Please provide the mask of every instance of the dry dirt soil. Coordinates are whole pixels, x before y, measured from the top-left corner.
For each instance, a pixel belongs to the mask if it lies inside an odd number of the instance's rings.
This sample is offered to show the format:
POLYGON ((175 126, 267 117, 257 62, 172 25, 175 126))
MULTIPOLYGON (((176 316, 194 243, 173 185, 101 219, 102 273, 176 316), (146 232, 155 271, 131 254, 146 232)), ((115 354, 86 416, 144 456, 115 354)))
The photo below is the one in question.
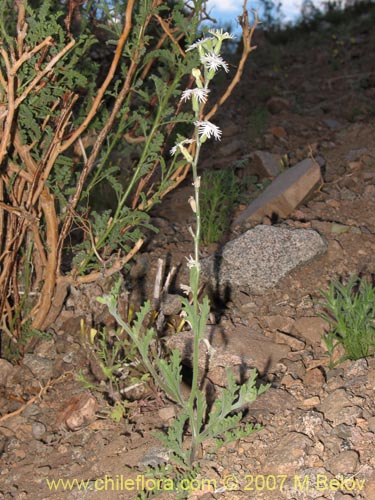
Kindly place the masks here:
MULTIPOLYGON (((200 455, 202 469, 190 498, 219 499, 304 499, 375 499, 375 358, 347 361, 330 370, 321 336, 328 326, 319 316, 320 289, 327 290, 330 280, 360 273, 370 278, 375 275, 375 30, 369 14, 338 26, 322 22, 319 31, 304 34, 284 45, 267 41, 260 31, 256 37, 257 49, 251 56, 241 82, 220 112, 216 122, 223 130, 223 141, 206 143, 201 175, 208 169, 235 169, 240 176, 248 175, 247 156, 259 149, 288 159, 289 167, 312 155, 321 165, 325 184, 306 202, 278 224, 284 227, 316 229, 327 241, 327 253, 289 275, 264 295, 240 297, 221 305, 212 321, 217 333, 213 344, 227 349, 228 355, 252 358, 262 380, 270 382, 272 387, 247 409, 245 421, 262 423, 262 430, 218 451, 207 442, 200 455), (203 483, 212 481, 206 492, 203 483)), ((71 298, 49 338, 41 339, 32 353, 27 354, 23 362, 13 367, 1 359, 0 384, 0 499, 134 499, 143 480, 145 467, 169 459, 151 431, 166 428, 176 409, 153 388, 130 405, 128 417, 117 422, 108 417, 108 402, 101 391, 89 391, 76 378, 80 370, 100 388, 106 387, 79 330, 81 317, 87 326, 102 289, 99 284, 71 298), (60 479, 86 481, 64 489, 62 483, 50 484, 60 479)), ((185 259, 192 251, 192 242, 187 227, 193 220, 187 201, 192 192, 190 179, 159 206, 153 215, 160 232, 151 238, 132 275, 134 298, 145 266, 142 294, 146 297, 152 287, 158 258, 169 258, 169 265, 180 266, 176 283, 187 281, 185 259)), ((160 498, 176 498, 173 492, 163 491, 160 498)), ((214 248, 205 248, 202 253, 209 254, 214 248)))

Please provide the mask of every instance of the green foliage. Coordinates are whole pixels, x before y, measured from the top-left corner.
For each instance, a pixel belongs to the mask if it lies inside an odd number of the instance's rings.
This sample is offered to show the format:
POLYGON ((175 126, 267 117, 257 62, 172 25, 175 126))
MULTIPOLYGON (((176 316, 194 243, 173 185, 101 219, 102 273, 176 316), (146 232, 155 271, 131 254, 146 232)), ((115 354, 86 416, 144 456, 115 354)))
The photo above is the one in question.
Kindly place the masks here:
POLYGON ((322 304, 326 312, 321 315, 329 324, 331 328, 328 334, 323 336, 327 349, 331 359, 331 366, 340 363, 346 359, 357 360, 374 354, 375 350, 375 329, 374 325, 375 311, 375 288, 364 278, 358 278, 358 276, 352 276, 346 285, 339 282, 332 282, 328 292, 320 291, 326 301, 322 304), (334 364, 333 359, 336 348, 341 345, 346 353, 334 364))
MULTIPOLYGON (((127 20, 124 13, 130 4, 125 1, 93 0, 74 5, 70 2, 0 0, 0 21, 2 52, 0 60, 0 90, 2 134, 0 141, 1 168, 4 173, 0 202, 7 204, 0 230, 5 234, 10 231, 9 238, 0 242, 0 286, 10 290, 8 311, 16 317, 5 319, 12 335, 15 323, 17 336, 22 335, 20 326, 32 318, 33 328, 47 328, 52 317, 53 299, 68 283, 93 282, 101 271, 108 276, 122 269, 141 246, 151 227, 149 211, 187 175, 186 162, 168 154, 170 144, 182 129, 194 122, 194 113, 180 110, 180 96, 199 60, 196 52, 184 50, 196 37, 205 0, 195 0, 188 10, 185 1, 157 2, 150 0, 135 3, 127 20), (35 292, 41 307, 15 310, 20 302, 17 285, 12 276, 25 274, 25 265, 30 265, 32 272, 24 294, 29 298, 35 292), (15 256, 25 254, 34 237, 36 244, 29 263, 15 256), (21 205, 26 214, 15 223, 12 218, 21 205)), ((8 297, 0 300, 1 315, 8 297)))
POLYGON ((252 137, 258 137, 262 135, 267 127, 270 119, 270 113, 264 105, 259 105, 250 113, 249 118, 249 132, 252 137))
POLYGON ((132 399, 130 394, 132 390, 139 394, 146 393, 150 377, 139 360, 137 347, 120 327, 117 331, 104 329, 99 330, 89 327, 81 321, 81 334, 89 353, 90 365, 94 374, 101 382, 90 382, 81 371, 77 379, 88 389, 104 393, 113 405, 110 411, 110 417, 117 421, 126 415, 131 415, 133 407, 128 402, 132 399))
POLYGON ((232 170, 219 170, 217 171, 209 171, 203 176, 201 186, 201 209, 202 231, 202 239, 205 244, 208 244, 219 241, 230 227, 231 217, 233 213, 240 194, 240 185, 238 179, 232 170))

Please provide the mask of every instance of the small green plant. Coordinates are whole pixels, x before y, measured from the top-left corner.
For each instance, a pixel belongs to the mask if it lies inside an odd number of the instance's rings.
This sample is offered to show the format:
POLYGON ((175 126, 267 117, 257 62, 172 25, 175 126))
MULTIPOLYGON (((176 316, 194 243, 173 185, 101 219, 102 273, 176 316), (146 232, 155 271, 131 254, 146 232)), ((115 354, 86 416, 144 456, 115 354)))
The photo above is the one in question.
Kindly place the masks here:
MULTIPOLYGON (((82 319, 81 324, 81 336, 86 344, 89 355, 91 370, 95 377, 100 383, 93 383, 86 379, 83 373, 79 374, 78 379, 86 388, 99 391, 105 394, 109 401, 114 405, 110 413, 111 418, 118 420, 119 416, 127 414, 130 407, 128 403, 132 391, 139 395, 146 392, 150 377, 149 373, 144 371, 143 366, 139 361, 137 348, 121 328, 116 331, 106 329, 98 330, 85 325, 82 319)), ((130 323, 132 318, 127 318, 130 323)))
MULTIPOLYGON (((194 115, 194 134, 192 140, 180 136, 171 151, 171 155, 182 155, 192 166, 194 194, 188 201, 196 217, 195 229, 189 227, 194 243, 194 255, 188 257, 189 285, 183 285, 183 289, 187 296, 182 298, 183 314, 194 335, 192 350, 192 376, 190 393, 187 397, 183 392, 181 366, 181 353, 174 349, 168 359, 151 348, 157 340, 155 329, 147 326, 147 318, 152 306, 149 301, 143 305, 134 322, 130 324, 123 320, 117 309, 119 284, 113 290, 111 294, 97 299, 102 303, 107 304, 110 312, 135 344, 143 364, 157 385, 169 399, 175 402, 180 408, 180 412, 166 432, 157 434, 164 446, 169 450, 171 461, 176 467, 174 472, 189 475, 196 471, 197 452, 206 439, 213 439, 218 447, 256 431, 258 427, 248 424, 241 428, 240 424, 242 417, 241 409, 266 390, 267 386, 256 387, 256 373, 254 369, 248 380, 242 385, 237 384, 231 371, 227 370, 227 386, 211 408, 204 392, 199 370, 199 353, 202 343, 207 347, 207 360, 208 366, 215 353, 205 336, 210 309, 209 301, 207 296, 200 302, 199 291, 201 266, 199 259, 199 247, 202 225, 200 198, 201 178, 198 174, 198 162, 202 145, 211 137, 220 140, 222 131, 207 119, 203 119, 203 109, 208 97, 209 84, 219 69, 229 70, 227 64, 220 55, 222 41, 233 38, 228 34, 218 30, 209 30, 211 35, 191 45, 188 50, 198 50, 201 68, 193 68, 192 73, 196 88, 189 88, 182 93, 182 101, 191 101, 194 115)), ((180 492, 183 496, 189 492, 180 492)))
POLYGON ((270 114, 266 107, 262 105, 256 107, 249 117, 249 130, 252 137, 259 137, 263 134, 267 127, 270 118, 270 114))
POLYGON ((201 187, 201 208, 202 240, 204 244, 208 244, 218 242, 229 228, 232 215, 239 198, 240 192, 240 185, 236 176, 232 170, 219 170, 217 171, 210 171, 205 174, 202 180, 201 187))
POLYGON ((347 359, 354 360, 373 355, 375 351, 375 330, 374 326, 375 310, 375 288, 364 278, 360 278, 357 276, 352 276, 346 285, 339 282, 331 282, 330 287, 328 292, 320 291, 326 302, 322 304, 325 310, 321 316, 330 324, 331 328, 329 332, 323 337, 329 354, 331 359, 331 367, 338 364, 347 359), (335 349, 341 345, 346 353, 336 362, 333 361, 334 353, 335 349))

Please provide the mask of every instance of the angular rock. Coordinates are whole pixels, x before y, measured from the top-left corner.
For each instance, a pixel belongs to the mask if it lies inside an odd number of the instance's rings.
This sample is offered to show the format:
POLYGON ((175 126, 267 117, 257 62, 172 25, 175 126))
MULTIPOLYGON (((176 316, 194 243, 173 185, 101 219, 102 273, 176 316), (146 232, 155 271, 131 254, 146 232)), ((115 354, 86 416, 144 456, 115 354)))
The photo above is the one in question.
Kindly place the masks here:
POLYGON ((284 139, 287 138, 288 135, 286 130, 283 127, 279 126, 275 126, 268 129, 268 132, 272 134, 275 138, 276 137, 280 139, 284 139))
POLYGON ((11 363, 4 359, 0 359, 0 387, 4 386, 5 388, 8 376, 9 376, 13 369, 13 365, 11 363))
POLYGON ((260 225, 248 231, 236 239, 226 244, 220 255, 212 256, 202 260, 202 272, 208 278, 215 290, 219 289, 223 293, 229 292, 234 293, 238 292, 262 294, 267 290, 277 285, 280 280, 297 267, 324 253, 326 249, 326 244, 318 233, 312 230, 300 229, 293 230, 272 226, 260 225))
POLYGON ((362 416, 363 410, 359 406, 353 405, 348 398, 345 389, 337 389, 337 390, 329 394, 319 406, 318 410, 324 414, 326 420, 330 421, 335 426, 344 423, 352 426, 358 418, 362 416))
POLYGON ((329 328, 328 323, 323 319, 319 317, 309 317, 301 317, 296 319, 295 323, 295 327, 298 333, 305 339, 306 339, 307 343, 312 345, 316 344, 320 345, 322 342, 322 336, 329 328))
POLYGON ((244 141, 238 139, 234 139, 224 145, 221 145, 219 150, 220 154, 220 156, 225 157, 231 156, 238 152, 239 151, 243 150, 245 147, 244 141))
POLYGON ((343 126, 341 123, 334 119, 328 118, 324 119, 321 121, 331 130, 337 130, 343 127, 343 126))
POLYGON ((250 170, 261 177, 275 177, 279 175, 281 171, 280 169, 280 165, 277 158, 274 154, 264 151, 256 151, 253 155, 253 159, 250 165, 250 170))
POLYGON ((173 315, 176 315, 180 313, 182 305, 180 296, 176 294, 166 294, 163 298, 161 304, 161 309, 165 316, 173 315))
POLYGON ((294 318, 286 316, 280 315, 269 315, 264 318, 265 323, 269 329, 274 331, 278 330, 287 333, 291 333, 295 322, 294 318))
POLYGON ((323 182, 319 165, 311 159, 306 159, 296 165, 287 169, 282 173, 238 216, 233 225, 233 229, 246 228, 247 224, 256 221, 260 221, 266 216, 273 218, 284 218, 288 217, 290 213, 306 200, 323 182))
POLYGON ((53 368, 53 360, 48 358, 32 354, 25 354, 23 361, 24 365, 28 367, 38 380, 48 380, 52 378, 54 373, 53 368))
POLYGON ((96 399, 92 395, 85 393, 74 395, 69 401, 68 401, 59 419, 69 430, 76 431, 92 423, 96 418, 95 412, 96 413, 98 406, 96 399))
POLYGON ((318 393, 322 388, 325 382, 325 378, 322 371, 318 368, 314 368, 306 372, 306 374, 304 378, 304 383, 306 387, 309 392, 318 393))
POLYGON ((359 466, 359 460, 357 452, 353 450, 349 450, 342 452, 328 460, 325 464, 325 468, 334 475, 341 474, 347 475, 348 474, 355 474, 359 466))
POLYGON ((301 433, 291 432, 282 437, 273 447, 272 446, 267 454, 264 466, 264 474, 294 474, 297 469, 304 466, 308 448, 313 442, 305 435, 301 433))
POLYGON ((370 477, 366 478, 365 482, 364 491, 365 496, 366 500, 375 500, 375 473, 373 473, 370 477))
POLYGON ((285 344, 291 347, 292 350, 295 351, 303 350, 305 346, 305 342, 302 341, 298 339, 291 335, 286 334, 280 331, 277 331, 275 335, 275 340, 277 344, 285 344))
POLYGON ((270 413, 275 414, 279 414, 287 410, 295 410, 298 403, 294 396, 287 392, 283 390, 270 387, 265 393, 264 393, 257 397, 255 401, 251 403, 251 414, 268 414, 270 413))
POLYGON ((267 102, 267 107, 268 111, 272 114, 277 114, 289 108, 290 106, 290 102, 286 99, 279 97, 274 96, 270 98, 267 102))

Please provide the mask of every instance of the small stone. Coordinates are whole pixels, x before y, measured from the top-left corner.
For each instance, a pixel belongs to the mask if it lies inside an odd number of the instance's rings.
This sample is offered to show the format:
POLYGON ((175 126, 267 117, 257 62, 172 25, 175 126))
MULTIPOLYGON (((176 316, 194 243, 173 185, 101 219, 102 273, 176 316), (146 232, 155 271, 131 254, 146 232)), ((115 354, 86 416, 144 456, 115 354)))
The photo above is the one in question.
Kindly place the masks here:
POLYGON ((371 417, 370 417, 368 421, 368 427, 371 432, 375 434, 375 416, 371 417))
POLYGON ((368 148, 361 148, 357 149, 354 149, 349 151, 346 156, 346 160, 349 162, 352 162, 357 160, 364 156, 369 154, 370 153, 368 148))
POLYGON ((235 140, 232 140, 226 144, 221 144, 219 149, 220 157, 226 157, 231 156, 243 150, 245 145, 243 140, 237 139, 233 139, 235 140))
POLYGON ((292 350, 297 351, 303 350, 305 347, 305 342, 302 341, 292 336, 279 331, 277 331, 275 335, 275 339, 276 343, 281 344, 285 344, 291 347, 292 350))
MULTIPOLYGON (((348 494, 343 494, 343 493, 338 491, 338 492, 335 493, 334 500, 353 500, 354 497, 348 494)), ((367 496, 366 498, 368 500, 369 500, 367 496)))
POLYGON ((315 392, 319 392, 323 386, 325 382, 325 378, 322 372, 319 368, 313 368, 315 369, 308 370, 304 378, 304 383, 309 392, 311 391, 315 392))
POLYGON ((375 474, 373 473, 370 477, 366 478, 364 482, 364 492, 365 496, 363 497, 367 500, 375 500, 375 474))
POLYGON ((320 404, 320 398, 317 396, 315 396, 310 398, 304 399, 303 404, 304 407, 312 407, 316 406, 320 404))
POLYGON ((296 470, 304 466, 304 462, 306 455, 307 448, 313 443, 307 436, 301 433, 289 432, 275 443, 274 446, 270 446, 268 452, 266 454, 262 473, 267 474, 295 474, 296 470))
POLYGON ((165 316, 176 315, 180 313, 182 306, 181 298, 179 295, 175 294, 167 294, 162 298, 161 309, 162 311, 165 316))
POLYGON ((302 383, 300 379, 296 379, 289 374, 286 374, 282 379, 280 383, 286 388, 288 389, 294 387, 302 387, 302 383))
MULTIPOLYGON (((307 435, 308 437, 312 437, 321 431, 323 423, 323 418, 322 414, 318 412, 311 409, 307 409, 307 410, 303 412, 301 416, 296 420, 295 425, 295 430, 302 433, 307 435)), ((319 440, 315 445, 315 449, 317 453, 321 456, 325 448, 319 440)))
POLYGON ((352 377, 357 377, 366 375, 368 371, 368 363, 366 359, 365 358, 361 358, 361 359, 351 362, 349 366, 345 371, 345 377, 351 378, 352 377))
POLYGON ((343 126, 341 123, 334 119, 327 118, 322 120, 323 122, 328 128, 332 130, 336 130, 342 128, 343 126))
POLYGON ((312 345, 321 344, 322 340, 322 336, 328 328, 328 323, 320 317, 301 317, 296 319, 295 326, 296 330, 302 337, 306 339, 307 343, 312 345))
POLYGON ((11 363, 4 359, 0 359, 0 387, 5 387, 8 375, 10 374, 13 369, 13 365, 11 363))
POLYGON ((148 467, 156 467, 169 461, 170 452, 163 448, 159 448, 155 447, 148 450, 146 454, 138 461, 138 466, 143 468, 148 467))
POLYGON ((278 138, 286 138, 288 135, 286 131, 283 127, 279 126, 274 126, 276 127, 272 127, 267 131, 270 133, 274 136, 278 138))
POLYGON ((357 452, 352 450, 344 451, 335 456, 328 460, 325 464, 325 468, 334 475, 340 474, 345 475, 350 474, 354 474, 357 470, 359 466, 359 460, 357 452))
POLYGON ((250 171, 255 173, 261 177, 275 177, 281 173, 280 166, 278 159, 274 154, 264 151, 256 151, 253 155, 253 159, 250 165, 250 171))
POLYGON ((42 423, 37 421, 32 423, 32 433, 35 439, 40 440, 46 432, 46 426, 42 423))
POLYGON ((281 315, 274 315, 270 316, 265 316, 264 320, 267 326, 270 330, 279 330, 285 333, 290 333, 295 323, 294 319, 290 317, 281 315))
POLYGON ((26 354, 23 360, 23 364, 28 367, 36 378, 41 381, 46 380, 53 378, 54 372, 53 365, 54 363, 52 359, 45 357, 40 356, 33 354, 26 354))
POLYGON ((277 114, 285 110, 286 110, 290 107, 290 103, 287 99, 275 96, 270 98, 267 102, 267 107, 268 111, 272 114, 277 114))
POLYGON ((359 407, 352 404, 348 398, 345 389, 337 389, 326 397, 319 407, 319 411, 322 411, 326 419, 331 422, 336 426, 342 423, 352 425, 356 422, 357 418, 362 416, 363 410, 359 407))
POLYGON ((71 398, 66 405, 66 408, 63 412, 61 419, 69 430, 76 431, 88 425, 96 419, 95 413, 97 409, 97 402, 93 396, 86 394, 79 394, 71 398))
POLYGON ((165 407, 158 410, 158 414, 161 419, 165 421, 169 421, 176 417, 176 408, 173 406, 167 406, 169 407, 165 407))

